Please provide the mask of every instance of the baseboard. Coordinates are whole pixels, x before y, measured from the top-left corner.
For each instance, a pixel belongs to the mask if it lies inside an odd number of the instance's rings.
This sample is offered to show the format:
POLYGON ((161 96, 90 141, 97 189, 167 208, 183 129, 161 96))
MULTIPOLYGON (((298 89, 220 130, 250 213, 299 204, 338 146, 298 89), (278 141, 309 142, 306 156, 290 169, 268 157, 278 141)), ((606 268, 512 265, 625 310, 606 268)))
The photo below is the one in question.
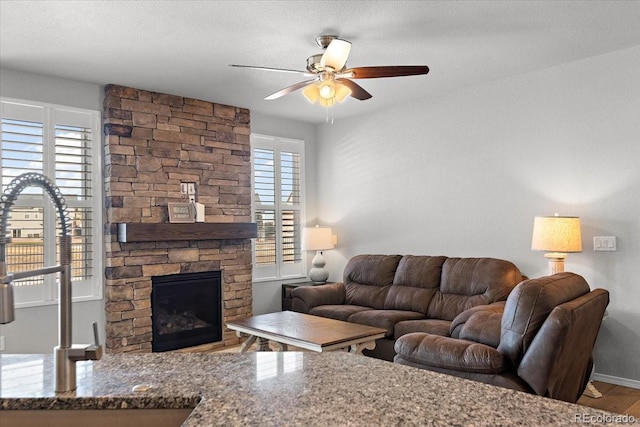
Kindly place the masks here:
POLYGON ((602 374, 594 373, 592 379, 596 381, 600 381, 612 384, 633 388, 640 389, 640 381, 619 377, 602 374))

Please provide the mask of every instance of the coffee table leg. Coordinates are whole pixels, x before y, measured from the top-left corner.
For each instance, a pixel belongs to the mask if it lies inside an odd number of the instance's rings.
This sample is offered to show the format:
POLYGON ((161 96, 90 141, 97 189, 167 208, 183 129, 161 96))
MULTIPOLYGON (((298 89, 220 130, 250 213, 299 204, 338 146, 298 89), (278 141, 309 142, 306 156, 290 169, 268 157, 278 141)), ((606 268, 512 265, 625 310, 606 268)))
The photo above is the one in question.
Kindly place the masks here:
POLYGON ((256 340, 257 337, 252 335, 247 338, 247 339, 242 345, 240 351, 240 353, 246 353, 247 351, 256 340))
POLYGON ((271 349, 269 346, 269 340, 265 338, 261 337, 258 337, 258 351, 271 351, 271 349))
POLYGON ((355 354, 362 354, 363 350, 365 349, 372 350, 374 349, 376 345, 375 341, 368 341, 370 342, 365 342, 357 344, 351 344, 349 352, 355 354))

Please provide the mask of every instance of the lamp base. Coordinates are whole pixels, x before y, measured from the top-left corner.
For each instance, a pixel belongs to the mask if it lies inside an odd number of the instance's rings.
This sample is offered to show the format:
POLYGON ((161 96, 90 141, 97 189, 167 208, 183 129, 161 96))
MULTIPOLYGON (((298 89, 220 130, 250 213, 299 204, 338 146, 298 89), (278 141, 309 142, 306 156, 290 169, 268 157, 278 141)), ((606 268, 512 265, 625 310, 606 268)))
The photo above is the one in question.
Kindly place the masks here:
POLYGON ((323 256, 321 251, 317 251, 316 254, 312 260, 312 267, 309 272, 309 277, 313 283, 320 284, 326 283, 329 276, 328 270, 324 267, 326 264, 323 256))
POLYGON ((549 259, 548 266, 549 264, 549 275, 554 275, 552 274, 560 273, 565 271, 565 261, 567 254, 565 253, 546 253, 544 256, 549 259))

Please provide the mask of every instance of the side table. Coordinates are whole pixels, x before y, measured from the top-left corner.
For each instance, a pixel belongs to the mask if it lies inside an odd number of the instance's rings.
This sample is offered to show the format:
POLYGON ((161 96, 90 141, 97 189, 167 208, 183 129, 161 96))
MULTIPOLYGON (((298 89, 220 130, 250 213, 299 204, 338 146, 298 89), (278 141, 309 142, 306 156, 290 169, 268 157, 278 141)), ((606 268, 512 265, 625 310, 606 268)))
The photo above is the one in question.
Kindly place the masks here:
MULTIPOLYGON (((307 281, 303 282, 290 283, 282 284, 282 311, 292 310, 292 302, 291 291, 296 288, 300 286, 316 286, 322 284, 317 284, 311 281, 307 281)), ((329 284, 335 282, 327 282, 323 284, 329 284)))

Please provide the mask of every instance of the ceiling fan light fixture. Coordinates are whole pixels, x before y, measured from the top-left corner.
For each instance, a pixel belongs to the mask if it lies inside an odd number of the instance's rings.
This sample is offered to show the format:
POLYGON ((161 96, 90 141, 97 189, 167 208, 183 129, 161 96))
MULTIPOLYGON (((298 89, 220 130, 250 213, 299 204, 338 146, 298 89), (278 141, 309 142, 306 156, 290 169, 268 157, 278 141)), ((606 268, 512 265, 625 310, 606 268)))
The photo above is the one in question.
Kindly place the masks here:
POLYGON ((321 66, 325 68, 328 67, 332 68, 335 72, 342 70, 345 65, 349 55, 351 47, 351 43, 347 41, 339 39, 335 39, 330 42, 320 61, 321 66))
POLYGON ((335 106, 335 98, 330 98, 326 99, 321 97, 321 98, 318 99, 319 104, 324 107, 332 107, 334 104, 335 106))
POLYGON ((338 102, 342 103, 347 97, 351 95, 352 92, 351 89, 346 86, 342 84, 338 83, 335 88, 335 97, 338 102))
POLYGON ((319 86, 318 88, 320 97, 323 99, 332 99, 335 95, 336 91, 334 82, 331 80, 326 80, 328 81, 323 81, 319 86))
POLYGON ((312 104, 313 104, 320 98, 319 87, 318 89, 319 85, 318 83, 315 83, 308 85, 302 92, 305 98, 312 104))

